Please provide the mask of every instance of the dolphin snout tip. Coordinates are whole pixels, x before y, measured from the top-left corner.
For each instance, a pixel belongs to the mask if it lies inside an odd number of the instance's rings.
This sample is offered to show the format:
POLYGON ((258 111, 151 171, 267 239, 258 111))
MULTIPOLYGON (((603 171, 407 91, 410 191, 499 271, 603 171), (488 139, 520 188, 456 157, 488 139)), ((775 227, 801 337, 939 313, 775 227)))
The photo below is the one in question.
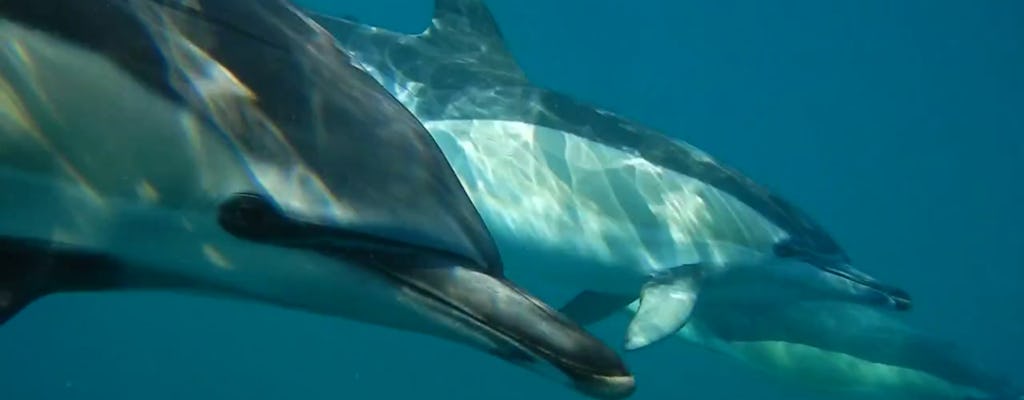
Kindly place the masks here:
POLYGON ((898 311, 907 311, 911 309, 913 304, 910 294, 905 290, 898 288, 890 288, 886 291, 892 303, 893 308, 898 311))
POLYGON ((636 390, 636 386, 635 377, 629 373, 624 375, 602 376, 590 376, 584 381, 577 381, 577 386, 580 391, 593 398, 601 400, 618 400, 627 398, 634 394, 636 390))

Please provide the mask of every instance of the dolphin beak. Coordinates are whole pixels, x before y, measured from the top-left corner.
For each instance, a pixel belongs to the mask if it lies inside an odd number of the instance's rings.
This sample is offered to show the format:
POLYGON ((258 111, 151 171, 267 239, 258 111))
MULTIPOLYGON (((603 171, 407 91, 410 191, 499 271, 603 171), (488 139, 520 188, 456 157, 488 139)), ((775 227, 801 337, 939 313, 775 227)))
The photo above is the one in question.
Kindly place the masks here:
POLYGON ((912 306, 912 299, 908 292, 900 288, 882 283, 850 266, 845 264, 836 267, 828 266, 819 266, 824 271, 860 286, 867 288, 880 294, 885 300, 886 305, 897 311, 908 311, 912 306))
POLYGON ((890 300, 893 308, 899 311, 906 311, 912 309, 912 300, 908 292, 902 289, 896 287, 884 285, 877 285, 881 287, 875 289, 886 294, 890 300))
POLYGON ((433 254, 411 253, 376 253, 372 260, 362 259, 360 263, 380 270, 419 295, 421 303, 433 305, 433 311, 458 324, 462 330, 470 329, 475 337, 484 338, 486 343, 483 350, 515 364, 556 379, 580 392, 597 399, 623 399, 635 392, 635 380, 616 352, 566 317, 505 279, 463 266, 460 262, 433 254))
POLYGON ((422 314, 447 327, 431 333, 478 348, 515 364, 556 379, 591 397, 612 400, 628 397, 635 391, 635 380, 616 352, 571 320, 502 277, 472 267, 474 263, 458 255, 379 238, 374 238, 295 220, 284 215, 262 195, 241 192, 222 204, 219 222, 224 229, 239 237, 262 242, 309 249, 379 274, 401 290, 422 314))

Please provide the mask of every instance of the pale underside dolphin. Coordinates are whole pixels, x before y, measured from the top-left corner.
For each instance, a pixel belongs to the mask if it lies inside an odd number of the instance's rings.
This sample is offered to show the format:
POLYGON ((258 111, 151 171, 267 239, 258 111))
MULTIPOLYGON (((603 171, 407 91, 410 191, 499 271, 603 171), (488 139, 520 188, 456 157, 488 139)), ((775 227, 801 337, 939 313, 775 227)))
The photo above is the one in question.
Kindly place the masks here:
POLYGON ((507 49, 488 8, 480 0, 436 0, 433 22, 421 35, 406 35, 319 13, 313 16, 352 51, 352 57, 421 119, 442 148, 497 241, 510 269, 587 289, 565 307, 566 312, 584 323, 600 320, 640 297, 640 308, 627 329, 625 348, 637 349, 671 335, 686 323, 698 297, 743 295, 784 302, 817 298, 856 302, 905 311, 911 304, 908 294, 852 267, 850 257, 822 227, 793 205, 696 148, 574 99, 530 84, 507 49))
POLYGON ((163 290, 239 298, 426 334, 462 343, 532 370, 549 374, 590 396, 621 399, 634 391, 633 379, 615 352, 566 318, 506 280, 494 242, 437 145, 416 118, 371 77, 356 67, 334 38, 285 0, 10 0, 0 4, 0 212, 0 324, 43 295, 70 291, 163 290))
MULTIPOLYGON (((930 400, 966 400, 971 399, 1024 400, 1024 389, 1007 377, 995 374, 975 361, 959 346, 914 328, 892 314, 859 304, 825 301, 807 301, 782 307, 764 304, 731 302, 723 305, 702 302, 694 312, 693 319, 675 335, 681 340, 717 352, 798 388, 807 389, 829 399, 930 400)), ((639 305, 633 302, 628 310, 636 310, 639 305)))

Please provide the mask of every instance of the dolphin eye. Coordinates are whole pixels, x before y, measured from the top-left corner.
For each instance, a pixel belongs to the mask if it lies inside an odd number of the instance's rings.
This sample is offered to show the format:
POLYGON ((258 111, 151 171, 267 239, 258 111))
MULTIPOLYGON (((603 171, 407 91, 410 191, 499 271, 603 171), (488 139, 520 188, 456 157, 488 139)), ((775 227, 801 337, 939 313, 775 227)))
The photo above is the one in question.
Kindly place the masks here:
POLYGON ((773 251, 777 257, 784 258, 795 258, 800 256, 803 252, 796 246, 790 241, 786 241, 775 244, 773 251))
POLYGON ((259 237, 276 236, 281 233, 282 218, 271 202, 263 196, 251 193, 236 193, 221 205, 218 220, 222 227, 227 231, 235 235, 252 238, 259 237))

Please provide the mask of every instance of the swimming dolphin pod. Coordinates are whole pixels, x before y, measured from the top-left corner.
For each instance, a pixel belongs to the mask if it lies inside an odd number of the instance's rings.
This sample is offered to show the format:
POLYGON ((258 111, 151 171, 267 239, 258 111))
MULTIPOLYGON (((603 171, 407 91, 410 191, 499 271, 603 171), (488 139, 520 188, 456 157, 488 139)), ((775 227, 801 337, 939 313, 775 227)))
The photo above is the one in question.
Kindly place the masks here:
MULTIPOLYGON (((972 358, 961 348, 947 341, 913 328, 891 313, 857 304, 825 301, 810 301, 783 306, 753 303, 701 304, 690 323, 675 335, 681 341, 708 349, 786 382, 833 399, 940 400, 1019 400, 1024 398, 1024 388, 1007 377, 995 374, 972 358), (731 312, 722 312, 725 306, 731 312)), ((627 309, 636 310, 638 305, 634 302, 627 309)))
POLYGON ((845 250, 816 222, 797 207, 691 145, 646 128, 624 118, 530 83, 505 45, 502 35, 487 7, 480 0, 436 0, 432 24, 422 34, 408 35, 314 12, 312 16, 351 50, 354 59, 408 107, 435 137, 496 239, 511 272, 536 275, 586 289, 562 309, 582 324, 602 320, 639 298, 639 306, 626 331, 625 349, 639 349, 671 336, 687 323, 699 297, 757 296, 780 304, 817 298, 853 302, 896 310, 909 310, 912 301, 907 293, 854 268, 845 250))
POLYGON ((345 49, 312 20, 285 0, 0 0, 0 106, 0 324, 42 296, 69 291, 166 290, 253 300, 320 314, 336 316, 457 341, 534 371, 554 370, 560 380, 595 398, 624 398, 634 391, 633 379, 615 352, 554 310, 509 282, 490 234, 433 139, 413 115, 351 61, 345 49))

